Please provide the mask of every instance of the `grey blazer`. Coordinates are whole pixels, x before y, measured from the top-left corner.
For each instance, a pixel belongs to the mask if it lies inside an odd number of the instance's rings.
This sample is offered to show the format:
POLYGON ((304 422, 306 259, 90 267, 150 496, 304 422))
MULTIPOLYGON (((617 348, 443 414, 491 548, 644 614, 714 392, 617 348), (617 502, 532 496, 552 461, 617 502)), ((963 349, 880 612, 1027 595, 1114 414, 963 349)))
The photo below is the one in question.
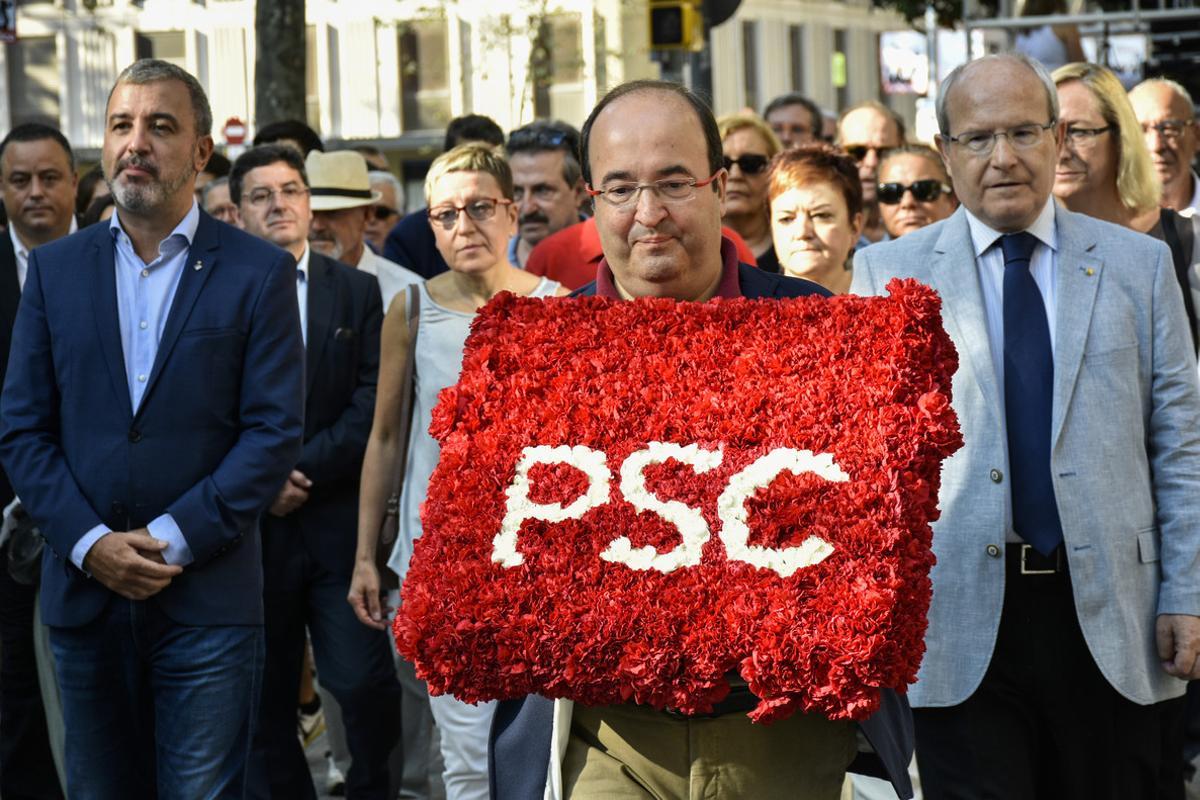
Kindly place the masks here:
MULTIPOLYGON (((1155 649, 1154 628, 1157 613, 1200 614, 1200 389, 1183 302, 1168 247, 1146 236, 1057 207, 1056 313, 1051 467, 1075 602, 1084 637, 1099 668, 1116 690, 1135 703, 1148 704, 1183 694, 1185 684, 1162 671, 1155 649)), ((953 401, 966 443, 944 464, 940 497, 941 518, 933 524, 933 593, 923 666, 908 698, 914 707, 949 706, 966 700, 980 684, 993 653, 1002 606, 1005 580, 1004 543, 1011 521, 1004 406, 989 346, 982 293, 965 212, 961 209, 948 219, 901 238, 860 250, 855 257, 852 293, 880 294, 891 277, 913 277, 935 288, 942 295, 944 324, 959 351, 960 365, 953 382, 953 401)))

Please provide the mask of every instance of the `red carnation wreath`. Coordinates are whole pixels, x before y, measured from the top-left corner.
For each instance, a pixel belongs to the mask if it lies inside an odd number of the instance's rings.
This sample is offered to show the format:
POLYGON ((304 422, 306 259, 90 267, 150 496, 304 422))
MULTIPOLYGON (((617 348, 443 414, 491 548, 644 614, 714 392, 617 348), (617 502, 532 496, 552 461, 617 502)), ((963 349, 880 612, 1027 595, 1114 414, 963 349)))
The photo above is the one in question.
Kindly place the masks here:
POLYGON ((442 393, 430 430, 441 446, 394 631, 398 647, 436 694, 448 692, 468 702, 536 694, 594 704, 627 702, 704 714, 729 693, 728 672, 738 671, 760 701, 750 718, 767 722, 804 710, 837 719, 866 717, 878 707, 880 686, 903 690, 914 680, 921 660, 931 586, 930 522, 936 517, 941 462, 962 444, 949 393, 958 355, 941 325, 939 296, 918 282, 894 280, 885 298, 717 300, 702 304, 595 298, 526 299, 503 293, 480 311, 467 342, 460 382, 442 393))

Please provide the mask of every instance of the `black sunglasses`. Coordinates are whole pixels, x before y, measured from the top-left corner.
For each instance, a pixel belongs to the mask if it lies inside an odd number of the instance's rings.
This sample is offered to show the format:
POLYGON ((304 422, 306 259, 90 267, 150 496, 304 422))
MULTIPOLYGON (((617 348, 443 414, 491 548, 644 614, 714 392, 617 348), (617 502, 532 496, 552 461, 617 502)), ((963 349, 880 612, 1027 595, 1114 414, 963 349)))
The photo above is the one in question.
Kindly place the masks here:
POLYGON ((736 159, 732 159, 727 156, 723 158, 723 163, 724 167, 727 171, 732 169, 734 165, 738 166, 745 175, 756 175, 762 173, 767 167, 769 163, 769 159, 767 156, 750 154, 752 155, 744 155, 736 159))
POLYGON ((382 205, 374 205, 370 212, 374 219, 378 221, 385 221, 391 217, 399 215, 399 211, 395 209, 382 205))
POLYGON ((877 185, 877 191, 876 195, 879 202, 888 205, 892 205, 900 203, 906 191, 911 191, 915 200, 922 202, 930 202, 937 199, 942 193, 951 193, 951 188, 940 181, 931 179, 917 180, 909 186, 899 183, 882 183, 877 185))
POLYGON ((861 162, 869 152, 874 151, 880 161, 894 149, 889 147, 878 147, 867 145, 852 145, 843 145, 842 148, 854 161, 861 162))

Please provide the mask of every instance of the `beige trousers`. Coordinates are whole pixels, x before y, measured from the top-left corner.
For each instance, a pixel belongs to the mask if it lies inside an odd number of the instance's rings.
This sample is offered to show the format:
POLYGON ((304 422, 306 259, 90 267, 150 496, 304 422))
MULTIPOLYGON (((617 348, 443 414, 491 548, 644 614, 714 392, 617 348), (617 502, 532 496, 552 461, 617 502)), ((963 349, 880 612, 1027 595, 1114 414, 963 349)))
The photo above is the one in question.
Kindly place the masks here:
POLYGON ((744 713, 686 719, 632 705, 587 708, 576 703, 563 770, 564 792, 572 800, 593 800, 627 798, 666 800, 766 799, 835 800, 839 798, 846 768, 856 753, 856 730, 851 722, 833 722, 821 716, 797 714, 785 720, 766 725, 751 723, 744 713))

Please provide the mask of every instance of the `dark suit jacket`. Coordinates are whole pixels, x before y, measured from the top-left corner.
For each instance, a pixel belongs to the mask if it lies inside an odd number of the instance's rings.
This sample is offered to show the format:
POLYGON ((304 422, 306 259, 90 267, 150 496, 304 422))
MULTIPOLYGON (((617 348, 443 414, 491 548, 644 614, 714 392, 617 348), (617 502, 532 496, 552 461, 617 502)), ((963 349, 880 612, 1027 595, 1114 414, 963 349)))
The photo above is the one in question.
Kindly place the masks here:
POLYGON ((436 246, 436 240, 429 223, 428 208, 422 208, 405 216, 395 225, 386 238, 383 256, 413 271, 427 279, 448 270, 448 266, 436 246))
POLYGON ((296 468, 314 482, 307 502, 283 519, 266 513, 263 518, 265 557, 270 566, 273 546, 295 547, 300 541, 312 557, 331 571, 349 576, 353 569, 357 530, 358 490, 362 460, 372 424, 380 354, 380 336, 383 314, 380 290, 376 278, 310 250, 307 297, 306 396, 303 452, 296 468))
MULTIPOLYGON (((5 231, 0 231, 0 385, 2 385, 7 369, 13 327, 15 322, 20 296, 20 286, 17 274, 17 263, 10 236, 5 231)), ((14 493, 6 473, 0 467, 0 512, 13 499, 14 493)))
POLYGON ((168 512, 181 530, 195 560, 154 599, 171 619, 189 625, 257 624, 262 622, 261 554, 256 523, 299 457, 303 430, 303 353, 295 291, 295 261, 288 253, 201 213, 139 410, 131 408, 119 328, 112 236, 108 226, 93 226, 33 251, 14 332, 10 366, 0 404, 0 456, 19 495, 47 540, 41 581, 43 617, 50 626, 81 626, 93 620, 115 594, 77 569, 68 559, 77 540, 99 523, 120 532, 139 528, 168 512))
MULTIPOLYGON (((492 800, 540 800, 544 795, 550 753, 553 719, 553 702, 539 695, 499 702, 492 726, 489 750, 489 773, 492 800)), ((873 716, 858 724, 875 753, 861 753, 851 766, 851 771, 890 779, 900 798, 911 798, 913 793, 907 769, 913 753, 913 729, 911 712, 906 699, 893 690, 881 690, 881 707, 873 716)), ((828 296, 828 291, 814 283, 765 272, 745 264, 739 264, 739 277, 743 295, 752 298, 781 298, 818 294, 828 296)), ((580 296, 595 295, 595 283, 590 283, 573 294, 580 296)))

